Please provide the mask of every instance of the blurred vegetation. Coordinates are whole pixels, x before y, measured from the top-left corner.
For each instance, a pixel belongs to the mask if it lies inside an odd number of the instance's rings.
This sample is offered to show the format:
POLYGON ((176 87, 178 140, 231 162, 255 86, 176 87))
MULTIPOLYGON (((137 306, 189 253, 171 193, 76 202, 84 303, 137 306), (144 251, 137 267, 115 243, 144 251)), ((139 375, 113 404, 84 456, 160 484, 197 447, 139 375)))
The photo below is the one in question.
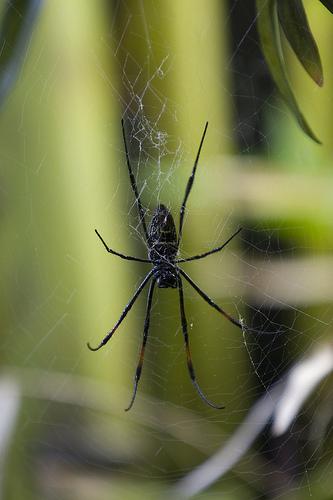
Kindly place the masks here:
MULTIPOLYGON (((317 85, 322 86, 324 81, 322 65, 318 48, 309 24, 302 0, 256 0, 258 15, 258 30, 262 49, 273 78, 281 95, 294 115, 301 129, 316 142, 321 142, 314 134, 300 110, 289 82, 282 44, 281 31, 283 31, 297 58, 309 75, 317 85)), ((333 13, 333 2, 319 1, 333 13)))
MULTIPOLYGON (((168 490, 169 485, 213 453, 239 425, 273 371, 277 376, 312 344, 330 336, 332 239, 332 130, 333 66, 330 53, 333 19, 320 4, 331 10, 331 2, 249 2, 236 17, 238 2, 200 1, 62 1, 54 2, 5 1, 2 14, 0 68, 1 132, 1 265, 2 375, 14 383, 22 397, 11 436, 3 446, 0 432, 1 499, 11 499, 157 498, 168 490), (194 362, 199 381, 210 397, 227 405, 223 413, 205 407, 196 394, 187 374, 176 292, 157 289, 153 307, 151 331, 137 399, 131 413, 123 412, 129 401, 143 326, 146 298, 142 296, 108 346, 97 353, 88 352, 86 341, 96 344, 114 324, 147 270, 147 265, 120 261, 107 253, 93 231, 97 228, 111 247, 126 254, 145 257, 146 249, 138 227, 137 212, 128 178, 121 136, 120 118, 125 118, 131 157, 148 215, 160 201, 169 205, 177 223, 179 208, 205 121, 210 121, 185 224, 182 251, 185 256, 207 250, 227 239, 239 223, 245 226, 244 234, 222 254, 183 267, 207 293, 233 315, 275 324, 276 310, 290 330, 282 344, 245 337, 186 287, 185 293, 194 362), (266 61, 280 90, 304 132, 272 94, 270 77, 262 55, 245 41, 249 38, 259 47, 255 25, 256 15, 266 61), (298 11, 306 22, 305 30, 287 20, 298 11), (304 68, 319 85, 324 67, 325 85, 320 91, 304 73, 304 68), (280 24, 290 46, 281 39, 280 24), (291 284, 302 291, 299 300, 291 284), (263 79, 267 88, 259 89, 263 79)), ((287 500, 308 498, 322 499, 331 488, 331 477, 326 472, 332 458, 331 442, 327 440, 313 458, 310 445, 293 470, 276 458, 283 445, 263 437, 267 448, 259 443, 231 473, 199 498, 270 498, 278 491, 287 500), (280 492, 281 479, 292 486, 280 492)), ((302 434, 299 442, 285 438, 292 447, 283 449, 288 456, 307 439, 302 434)), ((307 431, 313 410, 311 405, 302 421, 307 431)), ((11 397, 7 390, 1 404, 8 406, 11 397)))

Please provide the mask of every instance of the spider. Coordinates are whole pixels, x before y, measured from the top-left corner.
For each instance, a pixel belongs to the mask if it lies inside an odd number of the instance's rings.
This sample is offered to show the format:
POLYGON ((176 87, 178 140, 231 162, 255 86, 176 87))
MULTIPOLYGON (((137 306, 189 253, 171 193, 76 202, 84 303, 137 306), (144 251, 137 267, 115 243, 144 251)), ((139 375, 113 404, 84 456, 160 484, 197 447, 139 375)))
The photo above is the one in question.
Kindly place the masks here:
POLYGON ((125 255, 110 248, 95 228, 95 232, 107 251, 107 252, 126 260, 148 263, 152 264, 152 268, 145 277, 124 309, 115 325, 102 340, 96 348, 87 343, 88 348, 92 351, 97 351, 109 341, 124 319, 149 281, 151 280, 148 294, 142 344, 134 379, 134 385, 132 397, 126 411, 130 410, 134 403, 141 375, 149 329, 151 308, 154 290, 156 285, 160 288, 178 288, 179 294, 180 316, 185 347, 188 371, 192 382, 202 400, 208 405, 216 409, 224 409, 223 405, 216 404, 207 398, 198 384, 193 366, 189 342, 187 321, 185 313, 182 276, 204 300, 237 327, 242 328, 242 323, 230 315, 219 306, 178 266, 182 263, 202 259, 210 255, 221 251, 243 228, 240 228, 223 244, 206 252, 187 258, 177 258, 182 235, 186 204, 192 188, 199 159, 208 126, 206 122, 191 174, 188 180, 180 212, 178 237, 173 217, 170 212, 163 204, 159 204, 153 213, 149 226, 147 227, 144 210, 140 198, 130 161, 123 119, 121 124, 128 170, 132 189, 134 193, 138 209, 139 219, 148 248, 148 258, 144 259, 125 255))

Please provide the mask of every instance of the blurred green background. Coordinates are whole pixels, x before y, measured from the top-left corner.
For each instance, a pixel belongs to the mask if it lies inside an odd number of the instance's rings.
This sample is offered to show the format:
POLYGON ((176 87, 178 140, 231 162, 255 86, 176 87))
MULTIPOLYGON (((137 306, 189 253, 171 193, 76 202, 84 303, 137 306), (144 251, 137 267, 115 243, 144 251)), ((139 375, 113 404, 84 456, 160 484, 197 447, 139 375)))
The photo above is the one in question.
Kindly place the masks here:
MULTIPOLYGON (((322 147, 304 136, 276 94, 257 41, 253 2, 188 0, 150 1, 60 0, 43 2, 14 85, 0 110, 1 202, 1 363, 0 396, 3 418, 0 431, 0 499, 68 499, 159 498, 172 484, 215 451, 238 426, 259 394, 308 348, 331 337, 333 189, 332 157, 333 143, 333 66, 331 54, 333 19, 316 1, 304 2, 324 65, 325 87, 318 90, 285 46, 294 92, 322 147), (148 215, 160 201, 169 206, 176 220, 205 122, 210 123, 185 221, 182 254, 186 256, 205 251, 225 241, 241 223, 245 231, 220 254, 184 266, 184 270, 222 307, 259 328, 275 332, 281 324, 288 330, 281 338, 247 339, 185 285, 185 296, 193 356, 199 382, 210 398, 227 406, 222 412, 206 407, 195 392, 187 373, 178 308, 178 294, 173 290, 157 290, 154 299, 149 340, 137 399, 131 412, 123 413, 130 399, 145 315, 145 293, 141 296, 108 346, 94 354, 87 349, 86 342, 96 345, 116 321, 150 266, 124 261, 107 254, 93 231, 97 228, 111 247, 123 253, 143 257, 147 254, 127 173, 120 123, 124 117, 132 161, 148 215)), ((300 427, 286 436, 282 454, 280 445, 265 435, 233 471, 199 498, 251 499, 256 498, 317 499, 332 498, 332 449, 329 437, 313 451, 307 446, 314 409, 321 401, 319 393, 302 417, 300 427)), ((23 13, 24 2, 15 4, 19 15, 23 13)))

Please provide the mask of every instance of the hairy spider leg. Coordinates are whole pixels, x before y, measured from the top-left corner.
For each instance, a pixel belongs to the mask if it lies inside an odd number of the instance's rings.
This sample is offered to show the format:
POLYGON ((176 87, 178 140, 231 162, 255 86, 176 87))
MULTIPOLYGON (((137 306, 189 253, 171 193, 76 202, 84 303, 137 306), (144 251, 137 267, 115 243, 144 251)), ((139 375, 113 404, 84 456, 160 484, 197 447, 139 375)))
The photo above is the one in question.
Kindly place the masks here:
POLYGON ((208 304, 219 312, 224 316, 232 323, 236 326, 242 329, 243 329, 244 325, 230 315, 219 306, 204 292, 196 285, 193 281, 182 269, 178 268, 181 274, 189 283, 196 291, 208 304))
POLYGON ((135 293, 130 301, 126 306, 123 311, 119 319, 115 325, 112 329, 103 339, 98 346, 94 348, 88 343, 87 344, 88 348, 92 351, 97 351, 107 343, 124 319, 132 307, 145 286, 154 273, 152 269, 146 276, 142 282, 137 289, 135 293))
POLYGON ((133 172, 130 161, 126 137, 124 126, 124 121, 122 118, 121 123, 125 150, 128 169, 129 173, 130 181, 136 200, 138 206, 139 218, 140 222, 142 225, 147 242, 148 240, 148 232, 146 223, 145 218, 145 212, 142 205, 133 172))
POLYGON ((191 380, 199 395, 204 402, 210 406, 216 409, 222 409, 225 407, 222 405, 218 405, 208 400, 202 391, 197 381, 193 365, 192 360, 190 349, 186 317, 185 312, 183 290, 182 281, 179 276, 179 292, 180 310, 182 329, 184 340, 186 350, 187 364, 188 369, 191 380))
POLYGON ((203 134, 200 143, 194 164, 191 175, 188 180, 183 201, 181 206, 180 213, 179 227, 178 244, 178 248, 181 241, 182 235, 183 226, 184 218, 186 203, 192 188, 195 176, 197 166, 200 156, 201 151, 205 137, 208 125, 208 122, 206 122, 203 134))
POLYGON ((184 258, 176 260, 175 262, 178 263, 187 262, 189 261, 201 259, 207 256, 218 252, 222 250, 234 237, 238 235, 243 228, 241 226, 227 241, 220 246, 215 248, 211 250, 188 258, 184 258))
POLYGON ((128 256, 120 253, 116 251, 111 249, 104 240, 97 230, 96 228, 95 231, 95 232, 103 244, 107 252, 122 258, 123 259, 128 260, 141 262, 148 263, 152 263, 152 261, 147 259, 143 259, 131 256, 128 256))
POLYGON ((151 282, 148 294, 145 320, 142 345, 140 353, 139 360, 136 371, 134 381, 134 385, 133 394, 130 402, 128 406, 124 411, 129 411, 132 407, 136 396, 138 385, 141 375, 144 358, 145 349, 147 341, 149 331, 150 319, 150 314, 151 308, 154 289, 156 282, 157 281, 153 278, 151 282))

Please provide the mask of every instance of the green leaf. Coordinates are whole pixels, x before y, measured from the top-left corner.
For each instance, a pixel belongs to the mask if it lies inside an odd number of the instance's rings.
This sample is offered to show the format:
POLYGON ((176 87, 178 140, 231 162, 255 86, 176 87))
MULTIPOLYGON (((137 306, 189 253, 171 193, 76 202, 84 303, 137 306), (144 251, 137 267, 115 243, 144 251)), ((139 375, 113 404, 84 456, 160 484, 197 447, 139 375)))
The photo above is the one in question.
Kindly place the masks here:
POLYGON ((333 13, 333 1, 331 0, 320 0, 323 5, 332 13, 333 13))
POLYGON ((39 11, 42 0, 6 0, 3 10, 0 26, 0 105, 3 103, 14 83, 32 33, 36 16, 39 11))
POLYGON ((293 93, 288 79, 281 43, 280 31, 278 18, 277 5, 277 0, 256 0, 258 14, 257 21, 257 26, 263 52, 271 73, 280 93, 294 115, 299 125, 306 134, 312 139, 319 144, 321 143, 312 131, 301 112, 293 93))
POLYGON ((323 73, 321 61, 317 45, 310 29, 305 11, 301 0, 279 0, 277 4, 280 23, 289 42, 297 57, 310 76, 319 86, 323 86, 323 73))

